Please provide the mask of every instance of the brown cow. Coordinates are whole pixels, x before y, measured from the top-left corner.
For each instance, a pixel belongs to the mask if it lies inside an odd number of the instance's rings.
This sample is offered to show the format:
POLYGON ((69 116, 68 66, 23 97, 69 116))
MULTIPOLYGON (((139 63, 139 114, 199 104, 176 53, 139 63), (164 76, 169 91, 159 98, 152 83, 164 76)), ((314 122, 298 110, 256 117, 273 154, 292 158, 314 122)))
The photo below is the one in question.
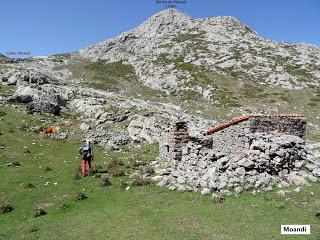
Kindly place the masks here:
POLYGON ((59 127, 50 127, 44 130, 44 134, 55 134, 59 133, 60 129, 59 127))

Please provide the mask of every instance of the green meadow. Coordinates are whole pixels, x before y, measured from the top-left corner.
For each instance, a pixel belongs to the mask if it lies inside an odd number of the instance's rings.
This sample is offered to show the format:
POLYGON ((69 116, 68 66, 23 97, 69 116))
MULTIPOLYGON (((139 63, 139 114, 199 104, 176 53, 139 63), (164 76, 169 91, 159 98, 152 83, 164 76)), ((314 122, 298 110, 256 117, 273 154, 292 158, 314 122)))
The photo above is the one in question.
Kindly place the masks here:
MULTIPOLYGON (((284 196, 278 196, 275 191, 253 195, 249 192, 227 198, 221 203, 214 203, 209 196, 203 196, 199 193, 170 191, 152 184, 141 186, 131 186, 128 191, 122 184, 128 180, 128 176, 111 177, 111 185, 103 187, 99 185, 100 178, 89 176, 74 181, 74 176, 80 164, 78 149, 82 138, 81 134, 73 134, 63 141, 41 138, 39 134, 27 131, 28 126, 60 125, 64 131, 70 130, 77 116, 62 116, 46 122, 39 116, 31 116, 24 113, 24 106, 1 107, 0 116, 0 203, 8 202, 13 208, 12 212, 0 214, 0 239, 78 239, 214 239, 218 240, 239 239, 247 240, 268 239, 320 239, 320 219, 315 216, 315 212, 320 206, 320 183, 305 187, 298 193, 292 192, 284 196), (311 236, 280 236, 280 224, 311 224, 311 236), (87 197, 79 202, 75 198, 76 193, 83 188, 87 197), (34 216, 36 207, 42 207, 47 214, 39 217, 34 216)), ((114 152, 95 147, 95 158, 93 165, 106 173, 108 164, 115 158, 123 161, 127 175, 132 171, 129 160, 135 157, 150 162, 158 156, 158 149, 156 145, 143 145, 139 148, 123 147, 121 151, 114 152)))

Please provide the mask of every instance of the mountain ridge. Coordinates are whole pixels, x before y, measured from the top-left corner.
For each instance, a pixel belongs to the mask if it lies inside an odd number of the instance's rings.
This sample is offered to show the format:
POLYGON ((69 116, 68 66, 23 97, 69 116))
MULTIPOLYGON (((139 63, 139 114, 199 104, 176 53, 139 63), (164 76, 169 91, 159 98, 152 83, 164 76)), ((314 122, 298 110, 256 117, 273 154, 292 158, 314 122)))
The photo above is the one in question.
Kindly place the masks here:
MULTIPOLYGON (((177 64, 190 64, 196 67, 204 67, 206 71, 211 71, 224 74, 238 74, 240 79, 248 76, 256 80, 262 78, 261 84, 274 85, 291 89, 303 89, 307 84, 303 78, 307 78, 310 83, 318 86, 320 81, 320 48, 302 44, 294 45, 283 42, 270 41, 259 36, 251 29, 233 17, 223 17, 219 16, 200 19, 194 19, 176 10, 169 9, 154 15, 137 27, 116 37, 79 50, 81 56, 91 60, 103 59, 108 62, 123 61, 133 65, 140 81, 151 88, 168 92, 191 89, 183 84, 194 80, 189 71, 177 68, 177 64), (171 67, 173 74, 168 72, 161 64, 161 60, 165 60, 168 65, 175 63, 171 67), (314 66, 315 63, 315 68, 308 68, 306 74, 300 69, 301 65, 314 66), (291 71, 282 68, 287 66, 294 66, 291 71), (182 85, 178 78, 186 79, 182 85), (301 70, 300 75, 295 73, 296 69, 301 70), (176 58, 180 58, 178 63, 176 58)), ((211 90, 207 87, 206 92, 211 90)))

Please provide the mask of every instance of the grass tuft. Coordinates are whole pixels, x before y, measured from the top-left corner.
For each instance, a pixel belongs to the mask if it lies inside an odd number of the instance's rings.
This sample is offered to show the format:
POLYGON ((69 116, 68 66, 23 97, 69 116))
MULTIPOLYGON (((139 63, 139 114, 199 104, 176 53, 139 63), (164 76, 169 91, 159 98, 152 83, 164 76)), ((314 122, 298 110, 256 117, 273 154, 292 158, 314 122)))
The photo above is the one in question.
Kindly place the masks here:
POLYGON ((5 202, 1 204, 0 207, 0 212, 3 213, 8 213, 12 211, 13 210, 13 206, 9 203, 7 202, 5 202))
POLYGON ((35 188, 36 187, 33 183, 29 183, 25 185, 25 188, 35 188))
POLYGON ((79 201, 86 199, 87 197, 85 193, 85 191, 86 190, 82 189, 80 190, 76 193, 75 198, 78 202, 79 201))
POLYGON ((133 168, 137 168, 141 166, 145 166, 147 164, 146 161, 141 159, 138 155, 135 155, 131 157, 130 160, 130 164, 133 168))
POLYGON ((100 186, 102 187, 106 186, 110 186, 111 184, 111 182, 109 176, 106 174, 102 174, 100 178, 100 186))
POLYGON ((21 162, 19 161, 14 161, 13 163, 12 161, 12 166, 17 166, 15 167, 21 166, 21 162))
POLYGON ((61 210, 62 209, 66 209, 70 207, 67 203, 64 203, 60 205, 61 210))
POLYGON ((34 217, 39 217, 47 214, 47 212, 45 210, 43 206, 37 206, 35 209, 34 213, 34 217))
POLYGON ((108 168, 108 172, 110 175, 111 176, 117 177, 124 176, 125 174, 125 165, 123 161, 116 158, 115 158, 109 163, 108 168))
POLYGON ((33 226, 27 229, 28 234, 29 233, 34 233, 39 231, 39 227, 35 226, 33 226))
POLYGON ((152 175, 154 172, 154 168, 152 166, 148 165, 147 165, 143 167, 143 173, 148 175, 152 175))
POLYGON ((152 181, 148 178, 143 178, 142 176, 138 175, 137 175, 133 177, 132 181, 132 185, 135 186, 142 186, 149 185, 151 182, 152 181))

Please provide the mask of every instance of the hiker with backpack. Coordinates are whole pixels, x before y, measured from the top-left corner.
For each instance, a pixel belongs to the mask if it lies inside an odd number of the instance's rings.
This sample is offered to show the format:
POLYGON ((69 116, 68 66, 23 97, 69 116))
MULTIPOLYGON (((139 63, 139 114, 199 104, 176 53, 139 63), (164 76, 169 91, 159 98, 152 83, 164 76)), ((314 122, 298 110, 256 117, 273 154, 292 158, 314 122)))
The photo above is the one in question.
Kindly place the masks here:
POLYGON ((88 169, 88 174, 91 175, 91 162, 93 159, 93 146, 90 140, 86 140, 84 144, 80 147, 79 151, 82 157, 82 163, 81 168, 83 177, 84 176, 86 176, 86 171, 87 165, 88 163, 89 171, 88 169))

